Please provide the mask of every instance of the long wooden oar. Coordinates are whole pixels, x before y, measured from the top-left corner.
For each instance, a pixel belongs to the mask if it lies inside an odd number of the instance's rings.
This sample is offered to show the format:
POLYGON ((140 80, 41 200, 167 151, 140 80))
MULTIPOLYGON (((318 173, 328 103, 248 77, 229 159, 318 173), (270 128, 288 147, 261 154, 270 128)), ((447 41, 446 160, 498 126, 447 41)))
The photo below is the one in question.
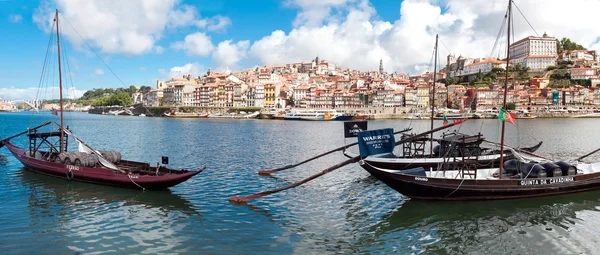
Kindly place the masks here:
MULTIPOLYGON (((349 144, 329 151, 318 155, 308 159, 295 164, 289 165, 282 167, 269 170, 262 170, 257 173, 260 175, 270 175, 273 173, 284 170, 296 167, 316 159, 327 155, 337 151, 341 151, 351 146, 358 144, 356 141, 355 143, 349 144)), ((406 128, 406 129, 399 131, 393 133, 396 134, 407 132, 413 129, 411 128, 406 128)))
MULTIPOLYGON (((285 190, 295 187, 299 186, 310 181, 335 170, 346 165, 359 161, 361 158, 361 156, 357 156, 347 160, 330 167, 324 170, 319 173, 314 175, 295 183, 279 188, 271 190, 261 192, 247 196, 243 197, 239 197, 235 196, 229 199, 230 202, 239 203, 245 203, 248 201, 285 190)), ((421 137, 452 127, 461 123, 466 120, 460 120, 447 125, 442 126, 422 133, 411 136, 405 139, 399 141, 394 144, 396 145, 412 141, 421 137)))
POLYGON ((580 160, 589 156, 599 151, 600 151, 600 148, 597 149, 591 152, 579 157, 576 159, 574 160, 576 161, 580 161, 580 160))
POLYGON ((51 124, 51 122, 46 122, 43 124, 38 126, 27 130, 12 136, 4 139, 1 141, 0 142, 0 148, 4 146, 5 145, 4 141, 8 141, 12 139, 13 138, 20 136, 29 132, 32 130, 36 130, 47 125, 51 124))

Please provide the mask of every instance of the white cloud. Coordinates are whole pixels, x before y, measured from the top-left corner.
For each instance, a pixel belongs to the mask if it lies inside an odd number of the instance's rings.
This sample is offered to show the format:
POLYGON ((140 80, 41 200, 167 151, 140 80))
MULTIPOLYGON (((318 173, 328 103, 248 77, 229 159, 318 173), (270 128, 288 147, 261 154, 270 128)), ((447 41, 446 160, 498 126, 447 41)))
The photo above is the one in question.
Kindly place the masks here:
POLYGON ((213 53, 212 57, 213 63, 216 67, 216 70, 223 70, 227 68, 234 69, 238 69, 237 63, 242 59, 246 58, 248 47, 249 49, 250 43, 248 40, 240 41, 236 43, 232 43, 232 40, 226 40, 219 43, 216 49, 213 53))
MULTIPOLYGON (((59 91, 60 91, 58 87, 49 87, 40 90, 36 87, 24 88, 9 87, 7 88, 0 88, 0 98, 4 100, 42 100, 59 99, 59 91)), ((68 89, 63 87, 63 94, 64 98, 76 99, 82 96, 87 90, 79 90, 73 87, 68 89)))
POLYGON ((17 23, 21 21, 23 17, 21 15, 15 14, 14 15, 10 15, 9 17, 9 21, 13 23, 17 23))
POLYGON ((177 77, 182 77, 183 75, 192 74, 192 77, 196 77, 201 75, 204 74, 204 66, 198 63, 198 62, 194 62, 192 63, 188 63, 182 66, 176 66, 171 68, 168 72, 163 69, 158 70, 161 75, 167 79, 169 79, 177 77))
POLYGON ((210 31, 224 31, 227 26, 231 25, 231 19, 225 16, 218 15, 214 17, 207 23, 207 29, 210 31))
MULTIPOLYGON (((292 31, 276 30, 252 44, 249 55, 256 58, 264 64, 279 64, 310 60, 317 56, 344 67, 366 70, 377 70, 379 59, 383 59, 385 71, 402 71, 413 73, 425 71, 429 65, 435 40, 435 33, 440 34, 440 39, 454 53, 468 57, 498 57, 498 49, 491 55, 494 43, 506 10, 507 1, 451 0, 406 0, 399 4, 399 19, 390 21, 381 20, 372 6, 366 0, 289 0, 286 5, 299 8, 292 31)), ((564 20, 582 20, 582 17, 595 17, 596 10, 600 8, 600 1, 574 0, 567 5, 559 0, 531 0, 517 2, 518 6, 540 35, 545 32, 558 38, 567 37, 584 46, 600 50, 600 43, 596 42, 600 29, 594 22, 579 22, 575 25, 564 20)), ((535 34, 517 10, 513 8, 515 35, 517 40, 535 34)), ((440 43, 440 66, 446 65, 445 57, 449 52, 440 43)), ((505 53, 501 53, 499 57, 504 57, 505 53)))
POLYGON ((288 0, 286 4, 293 7, 297 7, 301 9, 295 19, 293 24, 295 27, 306 26, 316 26, 321 25, 326 18, 331 16, 332 9, 345 7, 344 6, 349 3, 357 0, 288 0))
MULTIPOLYGON (((73 25, 77 31, 88 43, 106 53, 120 53, 130 55, 137 55, 153 51, 160 54, 161 50, 154 45, 163 35, 165 29, 192 26, 201 21, 199 13, 195 7, 187 5, 181 5, 179 0, 157 0, 153 1, 135 0, 122 1, 118 0, 89 0, 85 1, 71 0, 44 0, 34 12, 33 19, 44 31, 50 32, 54 16, 54 6, 62 11, 63 33, 70 42, 80 49, 84 46, 83 40, 77 34, 67 23, 73 25)), ((210 25, 212 19, 219 20, 215 17, 206 19, 206 25, 210 25)), ((221 29, 227 25, 222 25, 221 29)))
POLYGON ((187 55, 194 56, 207 56, 213 51, 214 47, 209 36, 202 32, 195 32, 197 33, 190 34, 185 37, 184 41, 179 41, 171 44, 171 48, 173 48, 177 50, 181 50, 185 51, 187 55))
POLYGON ((164 53, 165 50, 164 47, 159 46, 155 46, 154 49, 154 50, 156 54, 160 54, 164 53))
POLYGON ((104 71, 103 70, 98 68, 99 69, 96 69, 94 73, 97 75, 104 75, 104 71))

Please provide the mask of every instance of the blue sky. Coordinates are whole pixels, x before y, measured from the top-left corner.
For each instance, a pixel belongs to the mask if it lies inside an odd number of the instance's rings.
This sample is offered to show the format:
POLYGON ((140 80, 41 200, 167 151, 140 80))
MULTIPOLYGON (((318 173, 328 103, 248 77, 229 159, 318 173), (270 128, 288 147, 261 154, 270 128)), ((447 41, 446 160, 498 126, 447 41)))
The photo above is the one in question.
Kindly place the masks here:
MULTIPOLYGON (((307 61, 318 56, 342 67, 363 70, 376 70, 382 58, 386 72, 396 71, 414 74, 432 70, 430 62, 435 35, 439 34, 446 47, 440 49, 441 64, 448 53, 473 57, 489 57, 493 45, 506 8, 506 0, 403 0, 255 0, 251 1, 217 0, 50 0, 34 1, 0 0, 0 29, 4 36, 0 43, 0 98, 9 99, 30 98, 37 88, 49 34, 49 27, 53 10, 59 8, 65 19, 74 25, 78 31, 126 85, 154 85, 155 79, 164 79, 190 72, 200 76, 209 68, 222 72, 227 67, 234 71, 259 65, 271 65, 307 61)), ((600 31, 594 22, 579 22, 576 26, 563 20, 578 20, 582 17, 595 17, 600 1, 573 0, 566 6, 559 0, 515 0, 537 30, 560 38, 565 36, 589 48, 600 49, 597 39, 600 31), (590 8, 580 8, 582 4, 590 8)), ((123 86, 94 54, 90 52, 66 22, 62 22, 63 34, 61 44, 67 50, 74 88, 79 92, 94 88, 123 86)), ((516 36, 520 38, 533 34, 529 26, 517 18, 515 22, 516 36)), ((45 86, 54 86, 56 81, 45 86)))
MULTIPOLYGON (((256 41, 276 30, 288 32, 293 28, 292 24, 300 8, 282 1, 270 0, 246 1, 201 0, 197 1, 182 1, 177 4, 194 6, 198 10, 201 17, 211 17, 216 15, 227 16, 232 24, 222 31, 209 32, 193 27, 183 27, 175 29, 166 29, 162 37, 154 43, 164 48, 164 52, 160 54, 150 53, 136 55, 104 53, 95 46, 94 50, 99 53, 125 84, 150 85, 157 79, 166 78, 158 71, 162 69, 168 71, 171 67, 184 65, 191 62, 197 62, 205 68, 210 68, 213 61, 210 56, 202 57, 190 56, 184 52, 170 48, 171 43, 183 40, 187 34, 202 31, 209 35, 213 44, 226 40, 238 41, 243 40, 256 41)), ((44 31, 33 20, 32 16, 41 3, 37 1, 0 1, 0 30, 4 32, 4 39, 0 41, 0 55, 3 59, 0 63, 0 88, 14 87, 21 88, 37 87, 41 71, 49 34, 44 31)), ((75 49, 68 39, 63 38, 62 46, 66 48, 71 69, 78 65, 78 70, 72 70, 74 85, 77 89, 90 89, 96 87, 121 87, 120 83, 94 54, 84 51, 75 49), (95 73, 96 69, 100 69, 105 73, 101 76, 95 73)), ((372 3, 382 18, 397 19, 400 3, 391 4, 387 1, 373 1, 372 3)), ((248 58, 240 62, 239 68, 262 64, 257 58, 248 58)), ((62 29, 70 29, 63 20, 62 29)), ((297 59, 302 61, 307 59, 297 59)))

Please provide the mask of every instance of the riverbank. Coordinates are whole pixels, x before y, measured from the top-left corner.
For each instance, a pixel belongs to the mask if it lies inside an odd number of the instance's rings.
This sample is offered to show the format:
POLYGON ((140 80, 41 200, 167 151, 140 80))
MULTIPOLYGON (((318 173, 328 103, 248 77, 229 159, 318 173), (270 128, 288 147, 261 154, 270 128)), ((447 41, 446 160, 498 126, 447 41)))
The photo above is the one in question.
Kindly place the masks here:
MULTIPOLYGON (((145 107, 138 105, 131 109, 132 115, 138 115, 143 113, 147 116, 160 116, 164 113, 174 109, 180 112, 202 114, 206 113, 226 115, 230 113, 249 112, 255 112, 261 108, 213 108, 191 107, 176 107, 172 108, 166 107, 145 107), (248 110, 246 111, 239 111, 241 110, 248 110)), ((367 120, 380 120, 409 119, 416 114, 411 112, 411 109, 405 109, 393 111, 393 109, 374 109, 370 110, 344 109, 334 109, 337 111, 345 112, 365 116, 367 120)), ((537 118, 569 118, 573 117, 580 118, 600 118, 600 113, 566 112, 536 112, 531 114, 537 118)), ((284 112, 263 111, 256 117, 259 119, 282 119, 284 112)), ((90 109, 89 114, 106 114, 112 110, 118 110, 122 107, 104 107, 106 108, 90 109)), ((487 116, 482 118, 487 119, 492 119, 496 117, 487 116)), ((421 116, 427 116, 431 113, 421 113, 421 116)), ((297 109, 300 110, 307 110, 305 109, 297 109)))
MULTIPOLYGON (((542 112, 540 113, 531 113, 536 118, 600 118, 600 113, 580 113, 576 112, 572 113, 564 112, 542 112)), ((372 114, 367 118, 370 120, 380 120, 401 119, 409 119, 410 114, 372 114)), ((496 119, 491 117, 486 118, 480 118, 483 119, 496 119)), ((422 119, 427 121, 428 119, 422 119)))

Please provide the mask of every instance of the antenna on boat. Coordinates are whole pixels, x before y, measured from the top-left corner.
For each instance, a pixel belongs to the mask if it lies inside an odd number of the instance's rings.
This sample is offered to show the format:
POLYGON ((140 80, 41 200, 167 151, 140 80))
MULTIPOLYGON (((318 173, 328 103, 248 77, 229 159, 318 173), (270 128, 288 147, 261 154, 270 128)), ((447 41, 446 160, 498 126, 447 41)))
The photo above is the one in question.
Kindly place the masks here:
MULTIPOLYGON (((432 98, 431 105, 431 126, 430 130, 433 130, 434 126, 434 122, 435 112, 434 107, 435 109, 435 95, 436 89, 435 91, 436 79, 437 58, 438 52, 437 54, 438 48, 438 34, 436 34, 436 40, 434 50, 434 61, 433 82, 432 98)), ((430 156, 434 155, 433 154, 433 132, 430 136, 430 156)))
POLYGON ((58 9, 56 9, 55 17, 56 27, 57 42, 58 54, 58 59, 59 81, 59 93, 60 115, 60 143, 59 145, 61 154, 64 150, 64 132, 63 127, 64 129, 63 107, 63 98, 62 77, 61 62, 60 51, 61 53, 60 46, 59 26, 58 13, 58 9))
MULTIPOLYGON (((512 4, 512 0, 509 0, 508 8, 507 15, 508 13, 507 32, 507 44, 506 67, 506 72, 503 101, 502 107, 506 112, 506 102, 508 86, 509 73, 510 57, 510 47, 511 17, 512 15, 511 10, 512 4)), ((505 121, 501 121, 501 132, 500 151, 499 174, 499 179, 502 179, 502 174, 504 162, 504 141, 505 125, 505 121)))

